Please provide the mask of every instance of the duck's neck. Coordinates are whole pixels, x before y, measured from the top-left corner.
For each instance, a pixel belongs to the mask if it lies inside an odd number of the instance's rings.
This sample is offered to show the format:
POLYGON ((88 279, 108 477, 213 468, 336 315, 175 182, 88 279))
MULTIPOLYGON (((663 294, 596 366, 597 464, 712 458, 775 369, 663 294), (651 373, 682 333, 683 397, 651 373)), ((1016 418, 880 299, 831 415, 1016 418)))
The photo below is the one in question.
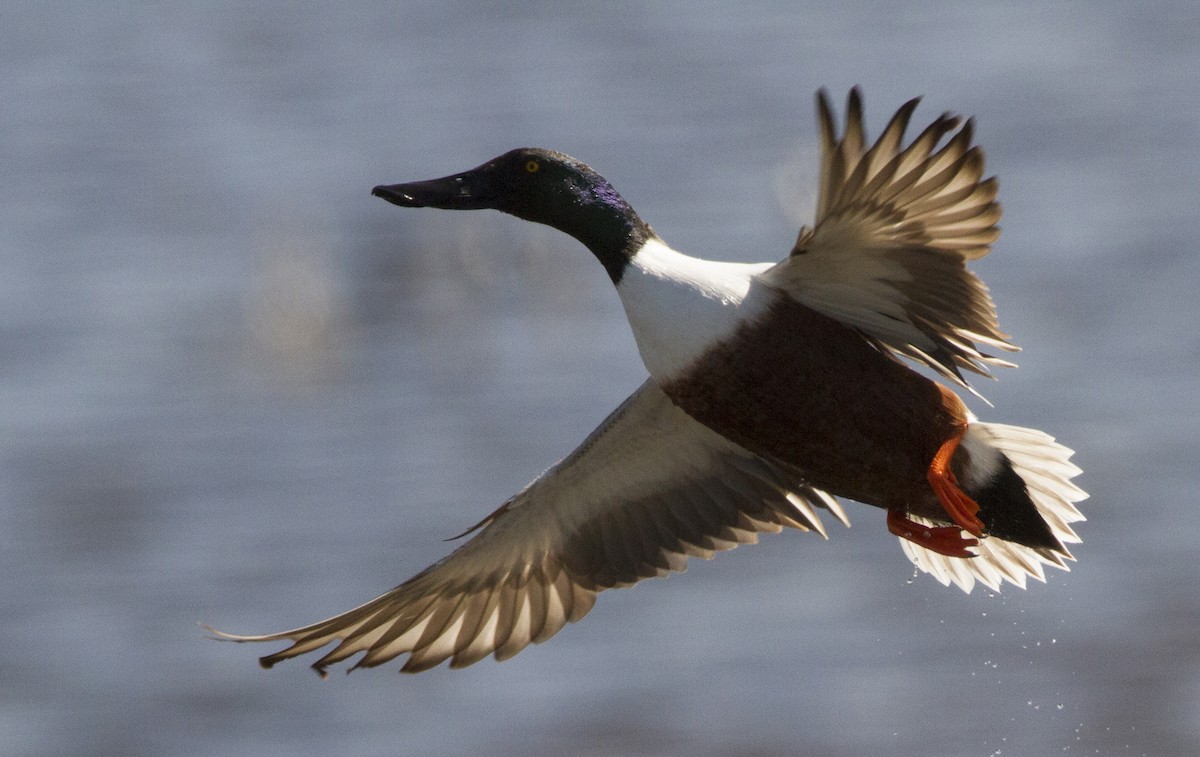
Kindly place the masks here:
POLYGON ((658 238, 652 228, 638 216, 629 204, 605 179, 582 166, 577 181, 570 181, 555 189, 550 201, 520 206, 514 209, 500 208, 526 219, 549 225, 572 236, 588 247, 604 267, 615 286, 619 284, 630 262, 647 241, 658 238))
POLYGON ((563 229, 588 247, 604 267, 614 285, 619 285, 625 272, 633 258, 649 239, 657 239, 656 232, 630 209, 625 214, 606 208, 601 209, 593 207, 588 210, 571 229, 563 229))

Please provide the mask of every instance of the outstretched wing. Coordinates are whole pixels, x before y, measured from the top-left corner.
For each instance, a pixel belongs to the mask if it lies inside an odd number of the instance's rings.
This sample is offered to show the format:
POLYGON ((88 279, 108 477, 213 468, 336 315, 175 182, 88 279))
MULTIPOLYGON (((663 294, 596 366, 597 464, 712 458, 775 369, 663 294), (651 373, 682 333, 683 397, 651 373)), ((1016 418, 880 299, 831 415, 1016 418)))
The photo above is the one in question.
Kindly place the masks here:
POLYGON ((852 326, 895 353, 926 364, 962 386, 967 386, 960 368, 990 377, 987 365, 1012 365, 981 350, 988 347, 1016 351, 1000 327, 986 286, 966 268, 966 261, 985 256, 1000 233, 996 223, 1001 215, 996 178, 983 179, 984 157, 981 148, 972 145, 973 123, 944 113, 905 147, 904 133, 919 99, 908 101, 893 117, 877 141, 867 148, 860 91, 855 87, 849 95, 845 133, 839 138, 825 90, 817 95, 822 148, 820 192, 814 229, 803 228, 790 256, 764 274, 765 279, 813 309, 852 326))
POLYGON ((814 508, 825 508, 845 523, 846 517, 834 497, 804 484, 797 475, 748 452, 695 421, 678 408, 649 380, 601 424, 571 455, 547 471, 481 523, 476 536, 446 558, 378 598, 333 618, 295 630, 259 636, 216 635, 237 641, 293 641, 290 647, 260 659, 265 667, 338 641, 338 645, 313 664, 318 671, 362 652, 354 667, 372 667, 407 653, 404 672, 422 671, 449 659, 453 668, 469 665, 493 653, 498 660, 510 657, 532 642, 542 642, 590 611, 598 591, 685 569, 688 556, 711 557, 717 552, 756 541, 758 532, 778 532, 785 526, 824 533, 814 508))

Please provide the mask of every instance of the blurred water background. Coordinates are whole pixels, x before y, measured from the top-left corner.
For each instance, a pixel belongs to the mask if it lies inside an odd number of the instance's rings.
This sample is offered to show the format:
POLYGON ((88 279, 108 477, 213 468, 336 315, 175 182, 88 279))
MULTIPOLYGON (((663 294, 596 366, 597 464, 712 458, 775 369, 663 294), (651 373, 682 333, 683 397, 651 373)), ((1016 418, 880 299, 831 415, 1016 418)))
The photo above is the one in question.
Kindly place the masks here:
POLYGON ((1200 598, 1197 594, 1198 368, 1197 156, 1200 151, 1200 7, 1194 3, 484 3, 65 3, 11 4, 0 12, 0 225, 0 738, 0 752, 13 755, 645 754, 868 755, 1194 754, 1200 741, 1200 598), (300 661, 262 672, 254 658, 273 649, 206 642, 196 621, 239 632, 277 631, 334 614, 384 591, 450 550, 442 540, 466 528, 571 448, 642 381, 643 369, 604 270, 571 238, 498 214, 400 210, 368 196, 372 185, 443 176, 522 144, 557 148, 591 162, 677 248, 706 257, 751 261, 782 257, 813 208, 817 149, 812 93, 827 85, 840 103, 852 84, 863 85, 872 134, 906 98, 922 93, 921 125, 945 109, 972 114, 1002 189, 1004 237, 977 269, 992 287, 1004 326, 1026 350, 973 407, 988 419, 1045 428, 1076 449, 1089 499, 1077 566, 1025 591, 962 593, 913 574, 877 510, 849 504, 852 530, 830 523, 830 540, 791 532, 692 566, 686 574, 603 595, 588 619, 509 662, 403 678, 390 667, 321 681, 300 661))

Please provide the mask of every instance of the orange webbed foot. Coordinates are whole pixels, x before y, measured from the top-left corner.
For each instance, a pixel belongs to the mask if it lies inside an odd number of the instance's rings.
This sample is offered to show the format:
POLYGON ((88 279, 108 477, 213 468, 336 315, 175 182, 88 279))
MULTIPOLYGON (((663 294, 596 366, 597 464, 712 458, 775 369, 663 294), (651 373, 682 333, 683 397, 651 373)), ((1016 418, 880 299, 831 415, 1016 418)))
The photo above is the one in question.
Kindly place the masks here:
POLYGON ((888 529, 894 535, 937 553, 951 557, 967 558, 977 556, 967 548, 978 546, 978 539, 963 537, 961 528, 957 526, 931 526, 915 522, 907 517, 902 509, 889 509, 887 516, 888 529))
POLYGON ((965 428, 944 443, 935 455, 927 471, 927 479, 940 502, 952 521, 975 537, 983 537, 984 525, 977 516, 980 506, 958 486, 957 480, 950 467, 950 461, 965 432, 965 428))

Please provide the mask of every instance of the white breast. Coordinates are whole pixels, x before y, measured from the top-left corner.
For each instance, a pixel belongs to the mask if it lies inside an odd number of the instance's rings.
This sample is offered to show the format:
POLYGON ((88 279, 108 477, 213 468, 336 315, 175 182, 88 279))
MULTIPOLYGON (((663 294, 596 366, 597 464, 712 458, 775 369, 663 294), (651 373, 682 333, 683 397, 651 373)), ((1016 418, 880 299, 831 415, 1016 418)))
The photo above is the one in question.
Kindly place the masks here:
POLYGON ((755 277, 770 267, 770 263, 748 264, 702 260, 679 253, 658 240, 651 240, 644 245, 624 271, 618 290, 644 363, 652 376, 661 382, 679 374, 712 345, 730 336, 740 323, 762 313, 768 297, 757 295, 762 285, 751 286, 755 277))

